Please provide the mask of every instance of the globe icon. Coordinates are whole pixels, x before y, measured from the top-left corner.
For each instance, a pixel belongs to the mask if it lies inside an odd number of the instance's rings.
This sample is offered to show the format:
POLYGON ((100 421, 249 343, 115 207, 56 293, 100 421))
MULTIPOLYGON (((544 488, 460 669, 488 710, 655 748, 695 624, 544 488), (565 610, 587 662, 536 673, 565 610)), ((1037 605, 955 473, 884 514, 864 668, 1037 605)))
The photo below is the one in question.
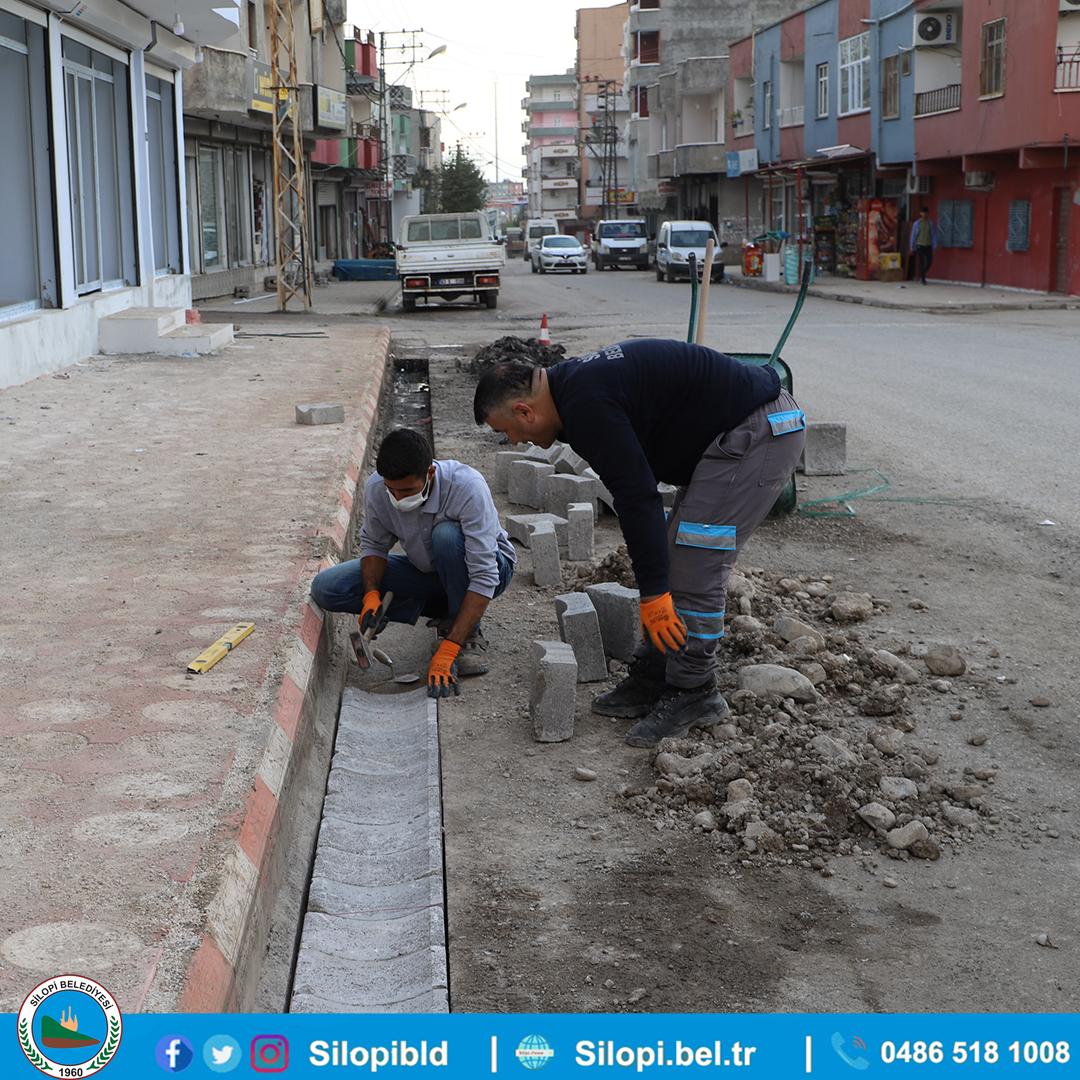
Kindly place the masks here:
POLYGON ((529 1035, 522 1040, 516 1051, 516 1055, 523 1066, 529 1069, 540 1069, 547 1065, 554 1053, 546 1039, 538 1035, 529 1035))

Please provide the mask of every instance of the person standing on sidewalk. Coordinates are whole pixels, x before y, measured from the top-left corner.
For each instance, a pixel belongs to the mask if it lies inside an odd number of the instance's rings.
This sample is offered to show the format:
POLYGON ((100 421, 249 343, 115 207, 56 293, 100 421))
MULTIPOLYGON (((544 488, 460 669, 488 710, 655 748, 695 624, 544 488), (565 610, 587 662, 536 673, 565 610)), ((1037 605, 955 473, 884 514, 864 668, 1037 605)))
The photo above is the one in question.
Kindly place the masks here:
POLYGON ((768 513, 799 459, 805 439, 805 417, 772 367, 747 364, 700 345, 660 339, 641 339, 620 343, 546 369, 516 362, 499 363, 480 379, 474 398, 474 418, 516 442, 529 441, 546 448, 560 438, 590 463, 611 493, 639 587, 642 633, 626 678, 613 690, 594 698, 592 709, 603 715, 640 719, 625 737, 629 746, 653 747, 664 737, 683 737, 691 728, 716 725, 729 710, 716 685, 716 649, 723 632, 727 585, 740 550, 768 513), (676 484, 678 491, 667 519, 657 482, 676 484))
POLYGON ((487 646, 479 623, 491 600, 505 591, 512 578, 516 553, 500 523, 490 490, 480 472, 454 460, 434 461, 426 437, 415 429, 398 428, 388 433, 377 452, 376 471, 366 482, 363 520, 360 532, 360 557, 327 569, 314 576, 310 590, 312 598, 325 610, 358 613, 361 633, 374 626, 377 634, 389 620, 414 625, 421 615, 438 622, 441 641, 429 667, 428 692, 431 697, 461 694, 457 676, 480 675, 490 669, 482 655, 487 646), (393 592, 392 600, 376 627, 383 592, 393 592), (389 554, 398 541, 406 554, 389 554))
POLYGON ((926 276, 932 263, 934 250, 937 244, 937 232, 935 224, 929 215, 929 209, 925 206, 920 209, 919 218, 913 223, 910 234, 910 250, 916 257, 916 275, 923 285, 927 284, 926 276))

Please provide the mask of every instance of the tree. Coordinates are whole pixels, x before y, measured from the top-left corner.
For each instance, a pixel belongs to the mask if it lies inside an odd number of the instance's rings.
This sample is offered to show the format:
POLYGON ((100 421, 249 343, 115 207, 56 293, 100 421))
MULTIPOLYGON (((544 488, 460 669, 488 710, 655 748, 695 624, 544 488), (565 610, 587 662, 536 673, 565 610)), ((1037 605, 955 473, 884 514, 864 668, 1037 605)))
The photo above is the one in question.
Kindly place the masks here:
POLYGON ((460 213, 483 210, 487 195, 487 182, 477 166, 464 152, 459 142, 452 157, 441 166, 438 184, 440 211, 446 213, 460 213))

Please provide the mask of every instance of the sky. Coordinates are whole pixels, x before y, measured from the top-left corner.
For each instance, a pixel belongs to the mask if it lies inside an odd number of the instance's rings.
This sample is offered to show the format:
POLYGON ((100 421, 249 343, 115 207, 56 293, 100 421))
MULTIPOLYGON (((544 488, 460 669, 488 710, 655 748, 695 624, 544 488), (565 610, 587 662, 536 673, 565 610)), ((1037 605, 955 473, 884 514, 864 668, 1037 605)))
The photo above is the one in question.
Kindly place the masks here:
POLYGON ((420 105, 419 91, 425 92, 424 108, 434 108, 433 100, 445 101, 436 111, 447 110, 442 117, 442 141, 448 154, 459 140, 488 179, 520 180, 525 160, 520 150, 527 138, 520 128, 526 115, 520 108, 529 75, 561 74, 575 65, 576 47, 574 32, 578 8, 614 6, 573 0, 541 0, 531 3, 512 0, 348 0, 348 22, 362 31, 387 32, 387 80, 413 86, 415 107, 420 105), (413 52, 402 52, 400 45, 413 39, 398 32, 413 30, 423 47, 414 51, 419 60, 412 68, 391 61, 412 58, 413 52), (426 60, 432 50, 445 44, 446 52, 426 60), (494 175, 497 152, 500 175, 494 175))

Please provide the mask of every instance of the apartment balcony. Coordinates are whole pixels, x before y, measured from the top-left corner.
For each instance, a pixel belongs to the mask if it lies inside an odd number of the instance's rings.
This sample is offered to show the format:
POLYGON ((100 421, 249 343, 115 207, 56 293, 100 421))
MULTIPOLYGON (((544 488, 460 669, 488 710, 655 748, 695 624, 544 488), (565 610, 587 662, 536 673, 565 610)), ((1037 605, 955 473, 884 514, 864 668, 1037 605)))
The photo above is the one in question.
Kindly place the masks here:
POLYGON ((804 118, 805 106, 800 105, 792 107, 780 109, 778 114, 780 128, 799 126, 804 124, 804 118))
POLYGON ((961 84, 953 84, 930 91, 915 94, 915 117, 930 115, 959 109, 961 105, 961 84))
POLYGON ((721 143, 700 143, 676 146, 674 153, 675 175, 698 174, 708 174, 726 171, 726 146, 721 143))
POLYGON ((676 151, 670 150, 647 156, 648 178, 653 179, 668 179, 676 175, 675 168, 675 157, 676 151))
POLYGON ((1069 50, 1059 46, 1058 51, 1055 89, 1065 91, 1080 90, 1080 46, 1076 46, 1069 50))

